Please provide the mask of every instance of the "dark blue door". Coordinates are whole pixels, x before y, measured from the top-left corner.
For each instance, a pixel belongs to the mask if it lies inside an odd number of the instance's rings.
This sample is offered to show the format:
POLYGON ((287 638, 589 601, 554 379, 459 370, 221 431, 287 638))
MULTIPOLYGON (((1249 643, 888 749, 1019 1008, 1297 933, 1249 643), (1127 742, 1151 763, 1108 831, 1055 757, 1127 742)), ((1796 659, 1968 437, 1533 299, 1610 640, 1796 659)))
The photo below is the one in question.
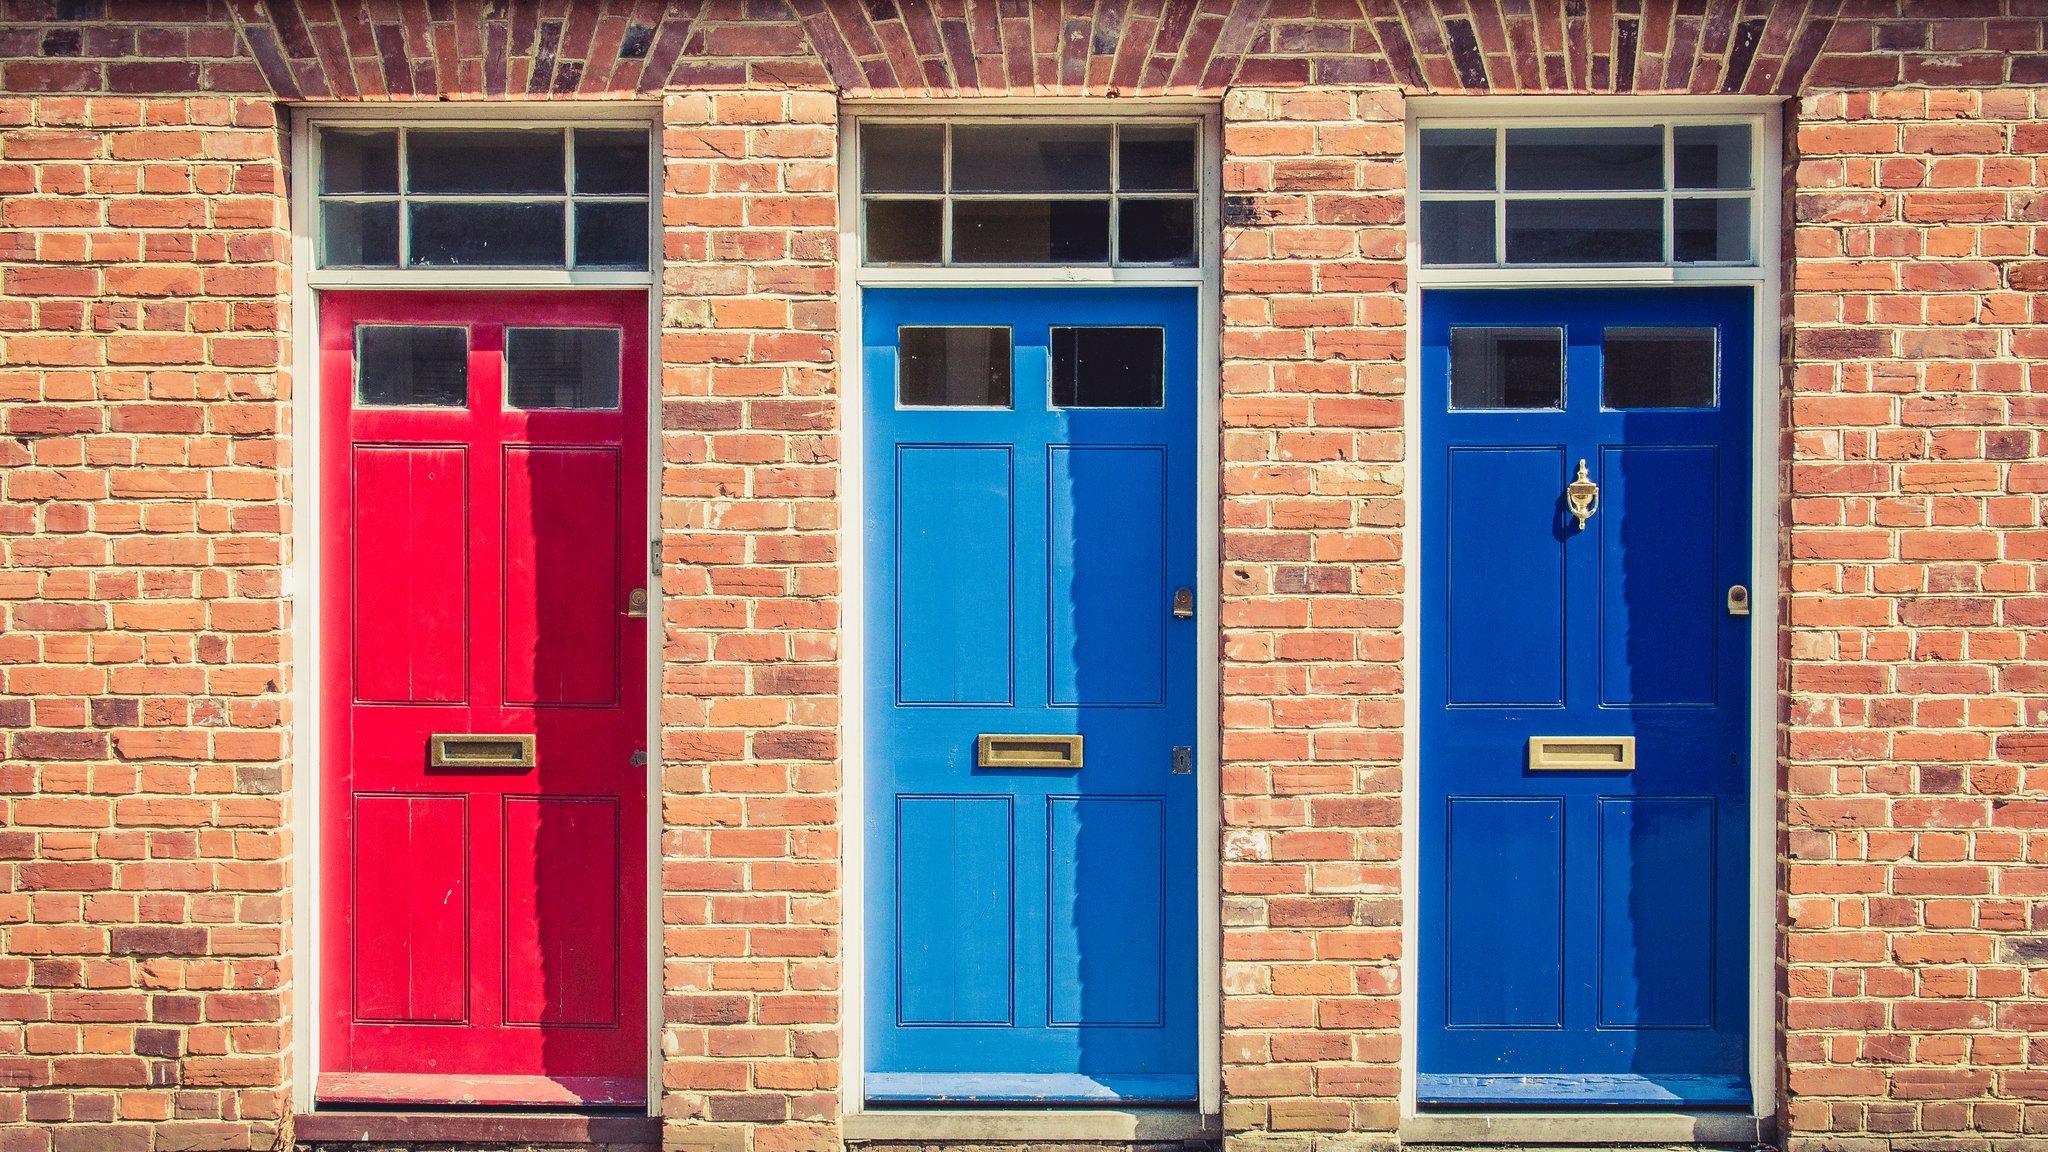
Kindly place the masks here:
POLYGON ((866 634, 866 1094, 869 1101, 1186 1101, 1196 1098, 1195 675, 1197 304, 1191 289, 872 289, 864 295, 866 634))
POLYGON ((1747 289, 1443 291, 1424 294, 1421 378, 1423 393, 1421 860, 1419 1099, 1424 1106, 1747 1106, 1747 881, 1752 333, 1747 289))

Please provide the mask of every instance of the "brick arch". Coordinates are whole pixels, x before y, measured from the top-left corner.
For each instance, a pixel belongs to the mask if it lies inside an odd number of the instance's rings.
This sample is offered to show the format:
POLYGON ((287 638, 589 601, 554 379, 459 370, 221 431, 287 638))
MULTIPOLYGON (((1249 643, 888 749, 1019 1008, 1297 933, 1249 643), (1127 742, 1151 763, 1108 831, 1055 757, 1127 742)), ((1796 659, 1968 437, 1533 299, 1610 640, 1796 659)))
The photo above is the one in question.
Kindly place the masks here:
POLYGON ((657 94, 672 87, 819 86, 828 83, 790 9, 775 0, 703 0, 697 3, 668 3, 661 0, 603 0, 593 3, 528 0, 419 0, 401 5, 334 4, 326 0, 229 0, 248 49, 276 94, 289 99, 413 99, 615 97, 657 94))
POLYGON ((1897 83, 1897 55, 1869 56, 1870 23, 1835 19, 1840 0, 1560 0, 1515 6, 1448 0, 748 0, 549 2, 542 0, 428 0, 400 6, 337 5, 325 0, 227 0, 248 51, 274 93, 289 99, 403 99, 633 96, 689 87, 831 87, 851 96, 1098 95, 1219 94, 1230 86, 1389 84, 1415 92, 1795 92, 1820 63, 1817 77, 1856 85, 1897 83), (1866 74, 1869 61, 1889 64, 1889 75, 1866 74))
POLYGON ((951 4, 926 0, 791 0, 833 84, 849 95, 923 97, 1006 93, 1119 95, 1216 94, 1233 85, 1392 84, 1417 92, 1538 91, 1569 92, 1792 92, 1802 82, 1829 41, 1839 0, 1623 0, 1506 6, 1443 0, 959 0, 951 4))

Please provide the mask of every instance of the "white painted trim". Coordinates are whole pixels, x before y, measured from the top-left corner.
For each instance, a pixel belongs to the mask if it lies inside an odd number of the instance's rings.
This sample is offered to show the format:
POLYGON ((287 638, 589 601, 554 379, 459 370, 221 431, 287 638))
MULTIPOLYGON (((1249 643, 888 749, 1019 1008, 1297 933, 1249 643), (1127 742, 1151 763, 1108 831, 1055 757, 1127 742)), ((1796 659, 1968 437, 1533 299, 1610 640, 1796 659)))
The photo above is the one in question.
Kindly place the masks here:
MULTIPOLYGON (((1413 573, 1421 549, 1420 364, 1422 299, 1425 289, 1531 286, 1571 287, 1728 284, 1751 286, 1753 299, 1751 584, 1749 1041, 1752 1105, 1748 1116, 1761 1124, 1776 1114, 1777 1071, 1775 993, 1777 878, 1776 859, 1780 481, 1780 233, 1783 151, 1780 97, 1596 97, 1411 97, 1405 131, 1407 245, 1405 451, 1403 552, 1411 564, 1403 615, 1405 676, 1402 812, 1404 830, 1400 1093, 1403 1138, 1443 1119, 1481 1117, 1497 1125, 1510 1113, 1421 1114, 1416 1103, 1420 873, 1415 851, 1420 827, 1419 750, 1421 711, 1417 687, 1421 656, 1421 594, 1413 573), (1755 264, 1647 268, 1422 268, 1414 238, 1420 198, 1419 137, 1423 123, 1542 124, 1730 122, 1739 119, 1752 124, 1755 264), (1614 110, 1588 114, 1594 103, 1614 110)), ((1570 1114, 1542 1114, 1547 1119, 1567 1119, 1570 1114)))
MULTIPOLYGON (((868 1112, 864 1100, 865 844, 864 714, 865 598, 864 502, 860 292, 864 285, 1023 287, 1069 284, 1189 285, 1199 287, 1198 517, 1197 522, 1197 827, 1199 1117, 1205 1122, 1221 1113, 1221 978, 1220 617, 1221 161, 1220 110, 1214 101, 1088 101, 947 101, 944 108, 974 119, 1114 117, 1123 120, 1143 119, 1148 112, 1200 122, 1200 182, 1197 205, 1201 258, 1196 269, 1134 268, 912 268, 860 268, 857 123, 891 110, 931 118, 933 102, 842 102, 839 124, 839 343, 841 455, 841 806, 842 850, 841 1109, 849 1135, 894 1110, 868 1112)), ((1099 1110, 1078 1108, 1057 1113, 1066 1116, 1099 1110)))
MULTIPOLYGON (((661 264, 659 209, 662 197, 659 101, 549 102, 543 105, 498 102, 372 103, 316 103, 296 105, 293 110, 292 224, 295 242, 303 230, 308 241, 303 252, 294 251, 295 283, 316 288, 395 289, 486 289, 572 287, 646 287, 658 285, 661 264), (648 198, 652 222, 648 270, 439 268, 322 269, 317 264, 317 159, 311 143, 321 127, 459 128, 480 126, 500 128, 615 128, 644 130, 650 132, 650 182, 648 198)), ((561 199, 568 202, 573 196, 566 189, 561 199)))
MULTIPOLYGON (((312 1113, 320 1065, 321 907, 321 746, 323 733, 320 568, 323 522, 320 503, 319 298, 321 291, 378 289, 483 291, 545 287, 640 288, 648 297, 648 521, 643 534, 651 541, 659 532, 661 467, 660 262, 661 149, 650 146, 649 273, 568 275, 567 279, 530 278, 518 270, 451 270, 359 278, 354 270, 338 276, 307 275, 315 263, 314 124, 471 125, 484 121, 495 125, 652 127, 659 103, 609 102, 603 105, 549 104, 544 118, 527 108, 499 104, 371 105, 307 105, 294 108, 289 125, 291 190, 289 204, 293 285, 291 293, 292 400, 290 433, 293 506, 283 587, 294 608, 291 630, 293 810, 289 823, 293 836, 292 885, 293 1019, 291 1102, 295 1113, 312 1113)), ((657 579, 642 569, 643 578, 651 579, 647 631, 647 936, 648 1114, 660 1116, 662 1080, 661 807, 660 707, 663 602, 657 579)))

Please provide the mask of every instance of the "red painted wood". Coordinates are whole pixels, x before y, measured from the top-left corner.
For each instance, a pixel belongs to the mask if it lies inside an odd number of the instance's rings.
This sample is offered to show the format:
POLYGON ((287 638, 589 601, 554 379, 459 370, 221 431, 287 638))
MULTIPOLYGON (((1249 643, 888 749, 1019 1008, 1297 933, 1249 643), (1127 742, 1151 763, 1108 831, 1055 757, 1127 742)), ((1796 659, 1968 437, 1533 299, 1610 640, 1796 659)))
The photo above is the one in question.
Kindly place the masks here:
POLYGON ((645 620, 626 615, 629 592, 646 586, 647 360, 644 296, 630 293, 347 293, 322 296, 320 326, 322 556, 322 1022, 320 1098, 351 1102, 634 1105, 646 1099, 646 772, 633 762, 645 738, 645 620), (608 326, 621 330, 621 406, 615 411, 516 411, 502 404, 506 326, 608 326), (354 328, 364 324, 458 324, 470 329, 468 405, 458 408, 360 408, 352 403, 354 328), (440 732, 533 733, 537 766, 526 770, 428 767, 427 737, 440 732))

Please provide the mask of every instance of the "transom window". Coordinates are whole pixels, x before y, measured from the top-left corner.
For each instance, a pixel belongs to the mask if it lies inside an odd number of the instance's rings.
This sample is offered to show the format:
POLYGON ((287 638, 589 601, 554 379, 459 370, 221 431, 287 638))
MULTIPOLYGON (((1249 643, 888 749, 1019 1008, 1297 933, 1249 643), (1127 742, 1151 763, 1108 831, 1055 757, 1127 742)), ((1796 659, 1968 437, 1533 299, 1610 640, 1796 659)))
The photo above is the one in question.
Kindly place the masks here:
POLYGON ((1193 267, 1198 261, 1197 229, 1199 153, 1196 121, 941 123, 870 121, 860 127, 860 183, 865 262, 870 265, 944 266, 1061 265, 1193 267))
POLYGON ((319 131, 319 250, 321 267, 341 269, 453 269, 464 268, 645 270, 648 266, 650 155, 648 132, 637 128, 323 128, 319 131))
POLYGON ((1753 134, 1749 124, 1664 124, 1628 126, 1428 127, 1420 130, 1420 246, 1424 266, 1741 265, 1756 261, 1753 134))

